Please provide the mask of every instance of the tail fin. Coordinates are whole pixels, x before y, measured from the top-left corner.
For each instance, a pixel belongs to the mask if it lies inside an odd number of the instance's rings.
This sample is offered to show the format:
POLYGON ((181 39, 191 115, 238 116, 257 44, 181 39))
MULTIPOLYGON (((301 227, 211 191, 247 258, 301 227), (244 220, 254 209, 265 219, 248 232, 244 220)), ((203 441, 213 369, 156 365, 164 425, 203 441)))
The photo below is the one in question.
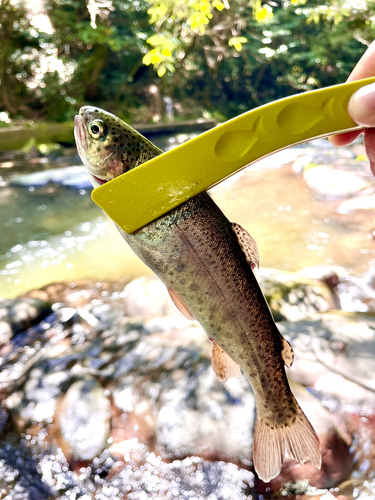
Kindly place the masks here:
POLYGON ((290 457, 301 463, 304 463, 310 460, 315 467, 320 469, 321 465, 321 453, 319 440, 315 431, 299 406, 296 418, 294 422, 284 427, 278 427, 272 428, 266 425, 265 421, 259 418, 256 423, 254 435, 253 460, 255 469, 259 478, 266 482, 268 482, 279 474, 284 458, 286 449, 290 457))

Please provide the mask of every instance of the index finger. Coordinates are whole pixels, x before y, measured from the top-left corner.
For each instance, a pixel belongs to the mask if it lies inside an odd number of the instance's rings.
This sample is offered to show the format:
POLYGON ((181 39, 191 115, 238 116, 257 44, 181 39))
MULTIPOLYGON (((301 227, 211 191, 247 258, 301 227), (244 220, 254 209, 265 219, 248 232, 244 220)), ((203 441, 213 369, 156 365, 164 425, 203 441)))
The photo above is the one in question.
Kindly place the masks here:
MULTIPOLYGON (((347 80, 348 82, 370 77, 375 76, 375 42, 374 40, 359 61, 349 76, 347 80)), ((350 132, 330 137, 329 139, 331 143, 335 146, 345 146, 349 144, 359 136, 362 131, 360 130, 358 131, 350 132)))

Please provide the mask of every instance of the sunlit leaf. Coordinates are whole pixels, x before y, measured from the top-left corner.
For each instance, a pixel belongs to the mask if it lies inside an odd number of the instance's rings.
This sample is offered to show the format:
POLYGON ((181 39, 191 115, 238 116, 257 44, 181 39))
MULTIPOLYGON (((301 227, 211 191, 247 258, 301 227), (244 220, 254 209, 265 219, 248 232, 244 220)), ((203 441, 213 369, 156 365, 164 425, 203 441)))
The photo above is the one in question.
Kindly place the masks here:
POLYGON ((239 53, 242 49, 242 44, 246 42, 248 40, 244 37, 231 37, 228 41, 228 45, 231 46, 233 46, 239 53))
POLYGON ((151 64, 152 58, 149 51, 149 53, 148 53, 143 57, 142 62, 143 64, 147 66, 151 64))
POLYGON ((165 65, 160 65, 158 69, 157 68, 157 73, 160 78, 163 77, 166 72, 166 68, 165 65))
POLYGON ((225 4, 219 0, 215 0, 212 2, 212 6, 219 11, 221 11, 225 8, 225 4))
POLYGON ((255 18, 257 22, 264 23, 269 22, 273 17, 273 13, 272 9, 269 5, 265 4, 267 5, 263 5, 260 9, 255 12, 255 18))
POLYGON ((162 55, 167 57, 171 57, 172 55, 171 51, 169 49, 165 48, 163 48, 162 51, 162 55))
POLYGON ((165 61, 165 66, 169 72, 174 73, 176 69, 174 65, 173 64, 173 63, 167 61, 166 63, 165 61))

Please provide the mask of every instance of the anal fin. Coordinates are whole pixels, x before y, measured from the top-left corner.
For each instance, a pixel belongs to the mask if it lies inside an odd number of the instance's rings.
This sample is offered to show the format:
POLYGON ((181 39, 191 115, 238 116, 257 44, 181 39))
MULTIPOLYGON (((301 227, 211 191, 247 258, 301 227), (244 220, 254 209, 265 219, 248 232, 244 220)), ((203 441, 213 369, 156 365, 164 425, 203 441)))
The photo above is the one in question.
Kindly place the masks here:
POLYGON ((176 292, 167 286, 167 289, 170 296, 175 305, 180 312, 189 320, 194 321, 195 319, 194 315, 191 312, 176 292))
POLYGON ((232 377, 241 378, 241 371, 239 366, 214 340, 210 339, 213 343, 212 356, 212 367, 215 374, 220 381, 225 381, 232 377))
POLYGON ((257 244, 251 235, 237 223, 232 223, 232 228, 237 237, 239 245, 245 256, 246 260, 250 265, 253 270, 255 267, 259 267, 259 260, 260 260, 258 247, 257 244))

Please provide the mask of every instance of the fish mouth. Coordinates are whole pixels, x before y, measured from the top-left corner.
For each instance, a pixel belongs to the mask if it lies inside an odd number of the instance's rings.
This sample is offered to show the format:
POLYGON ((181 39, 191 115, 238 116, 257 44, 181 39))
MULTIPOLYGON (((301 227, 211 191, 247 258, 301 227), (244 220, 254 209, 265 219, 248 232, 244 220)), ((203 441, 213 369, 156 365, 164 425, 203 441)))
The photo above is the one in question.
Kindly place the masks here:
POLYGON ((89 175, 99 184, 102 185, 108 182, 107 180, 104 180, 96 176, 89 171, 89 175))
POLYGON ((74 132, 77 148, 80 155, 86 151, 88 146, 87 135, 83 121, 82 117, 80 115, 76 115, 74 118, 74 132))
POLYGON ((91 167, 86 157, 86 153, 88 148, 88 139, 87 135, 86 126, 89 118, 83 111, 82 107, 79 115, 74 116, 74 133, 78 152, 80 156, 82 161, 86 167, 89 175, 93 178, 97 185, 101 185, 106 183, 107 181, 100 178, 95 175, 91 172, 91 167))

